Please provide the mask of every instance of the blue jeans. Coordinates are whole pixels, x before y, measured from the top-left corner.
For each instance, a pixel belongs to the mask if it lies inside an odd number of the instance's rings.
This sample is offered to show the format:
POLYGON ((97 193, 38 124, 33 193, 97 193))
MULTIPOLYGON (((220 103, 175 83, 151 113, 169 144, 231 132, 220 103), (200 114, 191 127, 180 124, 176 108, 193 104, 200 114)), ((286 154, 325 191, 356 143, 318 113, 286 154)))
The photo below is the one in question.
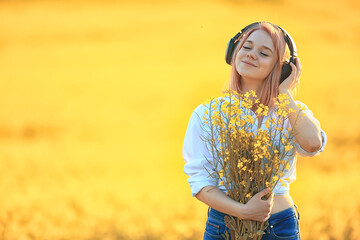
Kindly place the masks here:
MULTIPOLYGON (((263 235, 262 240, 300 240, 299 221, 299 213, 295 204, 294 207, 291 207, 284 210, 271 215, 268 221, 269 225, 265 232, 267 232, 263 235)), ((224 222, 224 217, 227 215, 223 213, 211 208, 209 208, 205 231, 203 240, 225 239, 223 234, 230 231, 229 230, 224 222)))

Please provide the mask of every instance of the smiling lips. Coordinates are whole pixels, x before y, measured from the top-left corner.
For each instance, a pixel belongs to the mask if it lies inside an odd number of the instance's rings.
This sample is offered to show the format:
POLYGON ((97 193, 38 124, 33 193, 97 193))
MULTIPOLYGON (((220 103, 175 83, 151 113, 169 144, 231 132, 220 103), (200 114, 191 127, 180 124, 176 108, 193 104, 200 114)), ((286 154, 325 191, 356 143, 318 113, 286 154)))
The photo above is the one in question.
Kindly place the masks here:
POLYGON ((241 61, 244 63, 251 66, 256 67, 258 67, 256 65, 250 62, 246 61, 241 61))

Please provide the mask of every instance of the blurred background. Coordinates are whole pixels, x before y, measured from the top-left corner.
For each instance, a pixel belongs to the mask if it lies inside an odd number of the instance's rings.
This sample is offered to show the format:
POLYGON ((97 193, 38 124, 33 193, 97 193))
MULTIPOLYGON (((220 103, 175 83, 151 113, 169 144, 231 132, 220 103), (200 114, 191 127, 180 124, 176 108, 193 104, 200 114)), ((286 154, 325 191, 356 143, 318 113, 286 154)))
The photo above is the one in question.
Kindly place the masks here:
POLYGON ((300 226, 303 240, 360 239, 360 167, 359 84, 360 28, 360 5, 357 0, 329 1, 260 0, 106 1, 49 1, 1 0, 0 5, 0 180, 0 239, 202 239, 208 207, 191 196, 187 178, 183 171, 182 144, 189 118, 193 110, 209 96, 219 96, 230 75, 230 67, 224 61, 225 49, 229 39, 245 26, 255 21, 270 21, 286 29, 296 42, 303 69, 299 90, 294 100, 302 100, 312 111, 329 138, 324 152, 315 158, 298 158, 297 181, 292 184, 291 194, 300 211, 300 226))

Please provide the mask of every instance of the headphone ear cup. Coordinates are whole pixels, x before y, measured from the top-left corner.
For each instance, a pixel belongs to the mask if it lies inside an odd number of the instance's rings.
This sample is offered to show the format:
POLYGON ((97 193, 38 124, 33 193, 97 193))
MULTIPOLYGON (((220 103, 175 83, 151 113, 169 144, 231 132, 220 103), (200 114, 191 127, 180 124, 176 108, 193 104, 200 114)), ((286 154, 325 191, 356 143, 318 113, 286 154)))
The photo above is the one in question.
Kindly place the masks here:
POLYGON ((235 48, 237 44, 234 43, 234 38, 233 38, 229 40, 228 45, 226 51, 225 59, 227 63, 227 64, 231 65, 233 54, 235 48))
POLYGON ((226 59, 227 64, 231 65, 234 52, 234 51, 237 46, 238 42, 235 42, 241 35, 244 30, 248 28, 247 27, 243 29, 232 38, 229 41, 227 47, 225 57, 225 61, 226 59))
POLYGON ((292 70, 291 66, 289 62, 285 62, 283 65, 280 78, 279 84, 280 84, 290 75, 292 70))

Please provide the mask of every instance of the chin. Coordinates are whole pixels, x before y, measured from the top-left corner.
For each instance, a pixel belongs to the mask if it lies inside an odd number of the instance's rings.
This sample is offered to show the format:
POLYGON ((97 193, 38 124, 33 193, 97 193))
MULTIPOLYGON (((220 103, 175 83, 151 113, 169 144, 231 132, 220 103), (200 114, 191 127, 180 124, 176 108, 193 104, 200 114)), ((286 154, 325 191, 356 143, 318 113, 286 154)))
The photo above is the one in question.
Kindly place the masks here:
POLYGON ((236 70, 238 71, 237 72, 241 77, 248 78, 257 78, 257 74, 256 74, 252 72, 247 71, 240 68, 236 70))

